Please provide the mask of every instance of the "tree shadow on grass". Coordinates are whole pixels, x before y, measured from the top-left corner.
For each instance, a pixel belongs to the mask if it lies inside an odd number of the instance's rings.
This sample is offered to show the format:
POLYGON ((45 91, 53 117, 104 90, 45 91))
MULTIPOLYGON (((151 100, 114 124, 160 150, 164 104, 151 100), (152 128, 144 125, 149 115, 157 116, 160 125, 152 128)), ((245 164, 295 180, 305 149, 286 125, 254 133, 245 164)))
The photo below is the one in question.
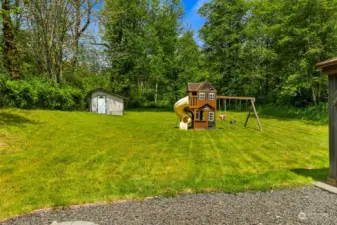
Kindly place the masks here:
POLYGON ((324 181, 327 179, 329 172, 329 168, 311 169, 295 168, 297 169, 290 169, 291 172, 296 173, 296 174, 301 176, 310 177, 315 180, 318 181, 324 181))
POLYGON ((12 125, 16 126, 26 124, 37 124, 37 122, 29 119, 22 116, 21 116, 14 114, 4 112, 0 112, 0 126, 5 125, 12 125))

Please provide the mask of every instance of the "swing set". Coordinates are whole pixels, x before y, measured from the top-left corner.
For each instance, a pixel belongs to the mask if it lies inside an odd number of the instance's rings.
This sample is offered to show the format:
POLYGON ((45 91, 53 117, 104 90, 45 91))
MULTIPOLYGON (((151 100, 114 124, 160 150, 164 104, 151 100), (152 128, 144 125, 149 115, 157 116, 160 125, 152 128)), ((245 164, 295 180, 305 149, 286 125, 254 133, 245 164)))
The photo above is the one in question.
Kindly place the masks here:
MULTIPOLYGON (((245 121, 244 126, 245 127, 246 127, 249 119, 252 116, 253 112, 255 116, 259 127, 260 131, 262 131, 262 127, 255 107, 255 98, 249 97, 245 97, 225 96, 217 96, 218 106, 218 107, 221 113, 221 102, 223 103, 222 106, 223 104, 224 113, 219 115, 221 120, 225 120, 227 116, 226 114, 227 112, 227 100, 230 107, 231 105, 231 100, 235 100, 235 106, 237 111, 238 107, 237 103, 239 100, 240 106, 240 111, 242 108, 242 101, 246 101, 246 111, 248 111, 248 114, 245 121), (251 105, 248 110, 248 103, 250 100, 251 105)), ((233 124, 237 123, 236 122, 236 120, 234 119, 230 119, 230 123, 233 124)))

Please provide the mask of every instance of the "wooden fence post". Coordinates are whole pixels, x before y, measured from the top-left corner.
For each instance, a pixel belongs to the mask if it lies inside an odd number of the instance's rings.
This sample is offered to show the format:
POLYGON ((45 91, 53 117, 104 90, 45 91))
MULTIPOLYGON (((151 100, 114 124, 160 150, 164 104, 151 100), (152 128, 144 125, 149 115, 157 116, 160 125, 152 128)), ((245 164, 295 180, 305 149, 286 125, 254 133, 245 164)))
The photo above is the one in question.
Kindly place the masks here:
POLYGON ((328 184, 335 186, 337 186, 337 58, 333 58, 316 64, 316 67, 320 69, 323 73, 328 75, 328 79, 329 85, 328 91, 329 97, 328 96, 329 120, 329 163, 330 167, 329 171, 328 184))

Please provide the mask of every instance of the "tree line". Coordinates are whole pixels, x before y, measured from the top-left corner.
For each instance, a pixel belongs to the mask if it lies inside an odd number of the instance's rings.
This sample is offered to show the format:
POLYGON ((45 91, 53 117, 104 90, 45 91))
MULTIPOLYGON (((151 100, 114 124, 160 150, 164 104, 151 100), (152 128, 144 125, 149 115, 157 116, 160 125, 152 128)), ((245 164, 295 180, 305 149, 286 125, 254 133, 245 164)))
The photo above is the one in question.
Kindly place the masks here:
POLYGON ((205 44, 203 51, 209 66, 208 70, 213 75, 220 86, 221 91, 231 94, 239 94, 256 96, 265 103, 273 103, 302 106, 319 104, 327 99, 327 79, 314 68, 316 63, 337 55, 336 48, 337 44, 336 21, 337 4, 335 0, 268 0, 264 1, 256 0, 251 1, 241 0, 214 0, 201 7, 200 12, 206 19, 206 23, 200 32, 205 44))
POLYGON ((203 43, 200 47, 194 40, 195 33, 183 23, 184 11, 180 0, 35 0, 1 0, 1 39, 0 44, 1 56, 0 75, 6 79, 0 87, 8 92, 15 86, 15 94, 21 93, 20 82, 32 82, 41 79, 55 87, 80 90, 84 93, 99 86, 131 98, 130 105, 135 107, 150 106, 170 106, 177 100, 185 95, 187 83, 208 80, 216 86, 219 94, 253 96, 263 103, 301 106, 316 105, 327 100, 327 79, 316 70, 314 66, 317 62, 336 56, 337 30, 336 24, 337 0, 265 0, 211 0, 199 9, 199 14, 205 18, 205 23, 198 33, 203 43), (98 24, 95 34, 89 31, 98 24))

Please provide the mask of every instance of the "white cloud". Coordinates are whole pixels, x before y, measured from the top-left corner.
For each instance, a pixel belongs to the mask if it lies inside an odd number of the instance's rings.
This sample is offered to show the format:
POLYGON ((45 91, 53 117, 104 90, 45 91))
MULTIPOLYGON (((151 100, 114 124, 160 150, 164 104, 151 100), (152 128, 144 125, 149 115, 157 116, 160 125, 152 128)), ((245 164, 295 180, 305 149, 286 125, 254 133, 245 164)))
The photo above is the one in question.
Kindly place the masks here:
POLYGON ((198 11, 202 5, 210 1, 211 0, 198 0, 192 8, 183 19, 183 23, 185 28, 187 29, 190 28, 194 30, 195 32, 195 39, 199 46, 200 46, 203 44, 202 40, 200 40, 198 31, 203 25, 205 20, 198 14, 198 11))
POLYGON ((208 0, 199 0, 196 5, 197 9, 198 9, 204 4, 210 1, 208 0))

